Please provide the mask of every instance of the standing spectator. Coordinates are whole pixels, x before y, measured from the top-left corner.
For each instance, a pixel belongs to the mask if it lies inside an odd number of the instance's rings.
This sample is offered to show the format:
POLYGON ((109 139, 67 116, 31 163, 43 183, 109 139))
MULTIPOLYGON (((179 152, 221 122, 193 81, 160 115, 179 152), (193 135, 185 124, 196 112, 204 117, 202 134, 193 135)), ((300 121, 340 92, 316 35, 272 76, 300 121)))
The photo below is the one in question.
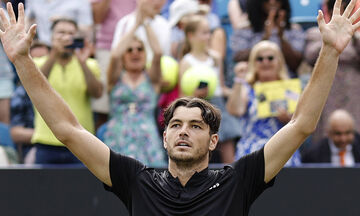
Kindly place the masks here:
MULTIPOLYGON (((338 70, 334 83, 331 89, 331 97, 328 98, 320 119, 317 128, 312 137, 312 141, 316 143, 324 136, 326 131, 325 128, 326 122, 332 112, 339 108, 344 109, 353 115, 355 122, 355 128, 358 132, 360 129, 360 95, 358 90, 360 81, 360 34, 357 30, 352 38, 352 40, 348 45, 340 56, 338 70)), ((315 60, 320 52, 321 42, 320 33, 319 29, 314 27, 307 30, 306 35, 306 43, 304 56, 306 61, 311 65, 315 65, 315 60)), ((329 14, 332 14, 333 5, 336 0, 328 0, 327 6, 329 10, 329 14)), ((350 0, 342 0, 342 10, 349 4, 350 0)))
MULTIPOLYGON (((46 56, 36 59, 36 63, 51 85, 62 97, 68 104, 70 108, 75 114, 82 126, 91 133, 94 133, 94 125, 92 112, 90 104, 90 97, 100 97, 102 93, 102 83, 96 78, 100 76, 100 70, 95 60, 89 59, 91 49, 90 44, 85 41, 85 47, 75 49, 66 47, 73 43, 73 37, 78 33, 77 24, 73 20, 63 19, 59 19, 54 22, 52 26, 52 47, 50 53, 46 56)), ((35 120, 34 124, 35 130, 32 140, 36 148, 36 158, 35 163, 80 163, 52 133, 37 111, 35 113, 35 120)))
POLYGON ((238 29, 234 29, 233 35, 231 37, 231 48, 233 52, 234 61, 247 61, 249 56, 250 50, 255 44, 262 40, 269 40, 278 44, 285 57, 286 64, 288 67, 292 77, 296 76, 295 73, 302 60, 302 54, 305 41, 305 37, 303 31, 299 25, 291 24, 289 20, 291 15, 290 5, 288 0, 247 0, 247 6, 248 16, 250 23, 250 27, 238 29))
MULTIPOLYGON (((242 70, 235 67, 239 72, 234 79, 234 83, 232 92, 227 103, 227 108, 229 113, 239 117, 239 120, 241 124, 242 136, 240 140, 237 144, 237 148, 236 157, 237 159, 250 153, 262 148, 277 131, 278 131, 291 120, 291 116, 286 110, 282 109, 277 110, 278 113, 276 117, 260 118, 258 116, 258 100, 256 97, 253 85, 258 82, 262 83, 279 80, 289 79, 284 57, 279 47, 276 43, 269 41, 261 41, 252 48, 249 59, 248 72, 245 65, 242 70)), ((300 165, 300 155, 297 150, 287 164, 288 165, 300 165)))
POLYGON ((39 41, 51 45, 51 25, 53 21, 61 17, 70 19, 74 20, 78 24, 80 32, 89 39, 92 39, 92 30, 93 20, 90 2, 87 0, 25 0, 26 6, 26 22, 28 27, 33 23, 37 23, 37 33, 39 41))
POLYGON ((152 14, 147 11, 148 3, 140 0, 136 12, 136 19, 135 24, 120 40, 116 48, 112 50, 112 54, 109 66, 108 76, 110 95, 111 118, 107 124, 107 128, 104 137, 104 143, 108 145, 112 150, 136 159, 150 166, 160 166, 165 164, 165 159, 160 137, 158 133, 154 115, 161 83, 161 76, 160 59, 162 55, 162 51, 156 36, 149 23, 143 21, 152 14), (149 70, 146 69, 146 55, 144 43, 134 35, 141 24, 145 29, 147 38, 154 55, 149 70))
MULTIPOLYGON (((163 55, 170 55, 170 46, 171 48, 170 40, 170 36, 171 30, 168 21, 159 14, 166 0, 137 0, 137 8, 130 14, 122 18, 117 24, 112 44, 112 48, 116 48, 121 38, 135 26, 136 22, 136 14, 139 9, 139 5, 146 5, 144 9, 148 15, 147 20, 146 18, 145 23, 149 23, 159 41, 162 51, 163 55)), ((150 46, 149 40, 147 37, 146 31, 143 26, 139 26, 136 30, 135 34, 140 40, 144 42, 146 53, 147 54, 146 59, 147 63, 151 63, 153 55, 152 50, 150 46)))
POLYGON ((107 120, 107 115, 109 112, 109 100, 106 87, 107 83, 106 72, 110 57, 111 43, 112 43, 115 29, 117 23, 120 19, 134 10, 136 6, 136 0, 91 0, 94 22, 98 25, 98 29, 96 33, 96 54, 95 52, 96 59, 99 64, 101 71, 101 80, 103 84, 104 88, 103 93, 101 98, 92 101, 92 105, 93 111, 97 112, 96 121, 97 127, 99 126, 107 120))
POLYGON ((323 139, 306 152, 304 154, 302 158, 302 162, 307 163, 330 163, 336 166, 354 166, 355 164, 360 162, 360 136, 355 130, 355 125, 354 118, 345 110, 340 109, 334 111, 330 116, 327 123, 327 137, 323 139))
MULTIPOLYGON (((224 83, 221 56, 215 51, 209 49, 209 43, 211 36, 209 24, 207 17, 200 15, 192 15, 189 19, 185 27, 185 34, 186 40, 184 48, 183 58, 180 63, 180 81, 187 69, 196 66, 206 66, 214 70, 217 75, 217 84, 214 95, 210 100, 210 102, 218 107, 222 113, 222 117, 219 132, 219 146, 220 160, 213 162, 231 163, 234 161, 235 149, 235 140, 240 137, 240 134, 237 120, 227 113, 225 106, 224 96, 229 94, 229 90, 224 83)), ((204 88, 197 88, 192 96, 204 98, 208 95, 208 87, 204 88)))

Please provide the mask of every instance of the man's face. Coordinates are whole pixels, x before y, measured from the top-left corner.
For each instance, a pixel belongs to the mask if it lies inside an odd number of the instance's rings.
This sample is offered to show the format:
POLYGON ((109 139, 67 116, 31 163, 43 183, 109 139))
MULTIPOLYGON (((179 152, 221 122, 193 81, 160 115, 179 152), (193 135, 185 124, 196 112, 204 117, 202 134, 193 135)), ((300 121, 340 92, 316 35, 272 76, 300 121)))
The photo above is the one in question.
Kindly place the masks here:
POLYGON ((175 109, 174 114, 167 127, 164 133, 164 146, 168 153, 170 160, 176 163, 181 163, 192 164, 201 162, 205 160, 208 161, 209 157, 209 152, 215 149, 218 139, 218 134, 209 135, 209 129, 210 131, 209 125, 206 124, 202 118, 200 108, 195 107, 193 108, 188 108, 181 106, 175 109))
POLYGON ((76 35, 77 31, 76 27, 73 23, 67 22, 63 21, 65 22, 60 22, 56 24, 53 30, 52 39, 52 43, 53 45, 56 44, 60 46, 60 47, 64 47, 72 44, 74 36, 76 35))
POLYGON ((354 128, 352 122, 345 122, 347 121, 342 122, 338 121, 340 122, 333 122, 330 127, 329 132, 329 138, 333 141, 337 148, 341 148, 342 149, 346 147, 346 145, 351 144, 353 143, 354 139, 354 128))

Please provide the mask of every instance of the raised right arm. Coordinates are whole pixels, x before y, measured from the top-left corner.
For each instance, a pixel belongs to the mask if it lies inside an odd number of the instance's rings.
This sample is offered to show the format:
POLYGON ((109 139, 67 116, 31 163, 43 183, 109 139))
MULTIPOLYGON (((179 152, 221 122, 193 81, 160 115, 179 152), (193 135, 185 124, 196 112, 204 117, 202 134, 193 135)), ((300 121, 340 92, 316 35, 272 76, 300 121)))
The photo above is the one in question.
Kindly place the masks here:
POLYGON ((55 90, 50 86, 45 77, 35 65, 29 54, 29 49, 36 30, 36 25, 32 25, 28 33, 25 32, 24 13, 24 8, 23 4, 19 3, 19 15, 18 22, 16 22, 14 13, 10 2, 7 7, 10 18, 10 23, 6 18, 3 10, 0 11, 0 18, 5 30, 0 32, 0 36, 6 53, 15 66, 21 81, 33 103, 45 121, 56 137, 72 151, 88 168, 94 175, 107 185, 112 186, 109 171, 109 161, 110 153, 108 147, 93 135, 84 129, 78 122, 76 118, 68 106, 55 90))

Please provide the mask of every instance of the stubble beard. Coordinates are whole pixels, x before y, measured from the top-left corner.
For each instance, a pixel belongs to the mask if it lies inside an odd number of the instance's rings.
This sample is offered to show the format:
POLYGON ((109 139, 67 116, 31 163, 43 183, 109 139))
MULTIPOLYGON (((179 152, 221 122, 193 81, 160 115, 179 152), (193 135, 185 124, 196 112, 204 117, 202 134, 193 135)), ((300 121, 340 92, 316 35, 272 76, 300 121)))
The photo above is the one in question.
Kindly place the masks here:
POLYGON ((185 155, 179 155, 173 154, 173 151, 168 151, 168 153, 170 160, 171 160, 179 166, 184 167, 192 167, 192 166, 201 162, 208 159, 206 159, 209 153, 209 151, 204 151, 202 152, 199 148, 193 156, 185 155))

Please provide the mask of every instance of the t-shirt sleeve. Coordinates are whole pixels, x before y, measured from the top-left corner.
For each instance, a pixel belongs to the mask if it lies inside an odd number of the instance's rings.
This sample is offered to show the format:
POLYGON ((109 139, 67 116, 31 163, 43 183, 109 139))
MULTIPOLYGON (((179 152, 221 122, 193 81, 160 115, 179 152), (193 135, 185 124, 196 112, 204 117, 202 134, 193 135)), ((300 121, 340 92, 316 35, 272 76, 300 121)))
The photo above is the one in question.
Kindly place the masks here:
POLYGON ((265 169, 264 152, 264 148, 261 149, 245 156, 236 161, 234 166, 237 173, 239 177, 239 181, 240 181, 246 196, 247 200, 251 203, 266 189, 274 184, 275 177, 266 184, 264 180, 265 169))
POLYGON ((109 166, 111 182, 112 182, 112 187, 105 185, 105 189, 114 193, 126 204, 131 200, 131 193, 133 184, 136 180, 137 175, 143 170, 145 169, 145 165, 138 161, 129 157, 120 154, 110 150, 110 161, 109 166))

